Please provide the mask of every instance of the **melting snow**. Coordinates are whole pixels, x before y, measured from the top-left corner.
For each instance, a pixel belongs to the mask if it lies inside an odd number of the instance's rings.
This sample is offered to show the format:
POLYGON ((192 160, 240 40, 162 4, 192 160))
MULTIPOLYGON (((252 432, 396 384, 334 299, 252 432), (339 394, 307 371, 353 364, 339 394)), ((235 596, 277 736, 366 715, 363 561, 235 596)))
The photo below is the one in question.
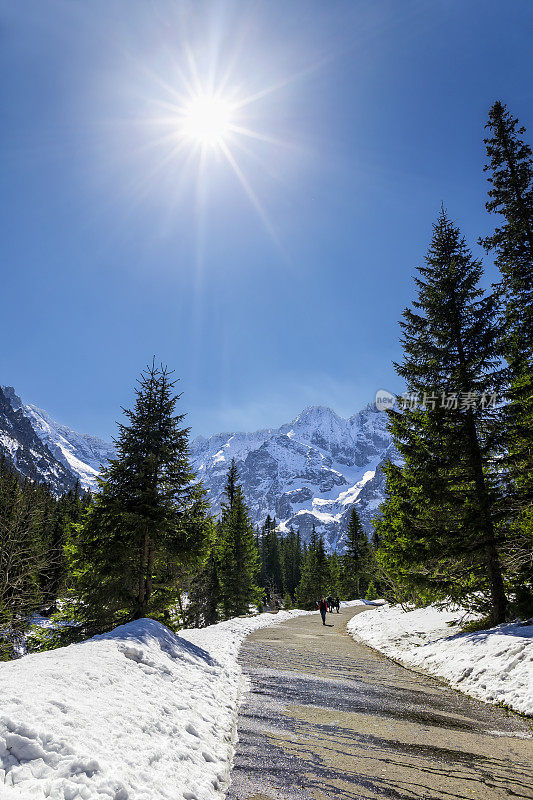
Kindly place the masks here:
POLYGON ((200 630, 184 630, 177 636, 156 621, 143 619, 77 645, 33 655, 0 666, 0 798, 4 800, 46 798, 57 800, 180 800, 209 800, 221 797, 227 785, 234 740, 238 701, 243 683, 236 657, 243 639, 251 630, 278 623, 307 612, 290 611, 231 620, 200 630))

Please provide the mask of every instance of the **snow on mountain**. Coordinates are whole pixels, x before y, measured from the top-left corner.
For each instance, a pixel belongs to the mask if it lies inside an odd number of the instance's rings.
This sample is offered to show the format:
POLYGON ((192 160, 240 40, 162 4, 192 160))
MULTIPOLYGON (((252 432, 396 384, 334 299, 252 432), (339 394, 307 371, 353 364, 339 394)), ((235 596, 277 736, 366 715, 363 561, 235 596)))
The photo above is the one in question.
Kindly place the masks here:
MULTIPOLYGON (((67 470, 69 475, 79 479, 82 488, 93 490, 97 489, 96 478, 102 466, 106 464, 116 454, 113 445, 95 436, 87 434, 80 434, 68 427, 60 424, 53 420, 47 412, 31 404, 24 404, 14 391, 13 387, 3 386, 2 391, 9 402, 14 412, 20 412, 29 422, 37 437, 57 461, 67 470)), ((47 480, 44 475, 37 480, 47 480)))
POLYGON ((25 415, 20 400, 15 394, 11 387, 0 387, 0 454, 10 466, 14 468, 24 477, 36 482, 46 482, 57 495, 67 491, 75 486, 75 478, 71 471, 58 461, 47 446, 40 439, 29 420, 25 415))
POLYGON ((307 541, 314 525, 324 536, 329 549, 342 548, 350 509, 355 504, 368 534, 372 531, 371 521, 384 497, 385 479, 380 465, 387 459, 399 460, 387 428, 387 416, 370 405, 346 420, 327 407, 309 406, 291 422, 276 429, 266 429, 251 433, 217 434, 208 438, 198 437, 191 444, 192 463, 209 492, 215 513, 220 509, 228 466, 232 458, 236 459, 244 492, 254 523, 261 524, 267 515, 275 516, 283 532, 293 525, 307 541))
POLYGON ((72 473, 78 477, 83 488, 93 490, 97 488, 96 479, 103 465, 115 456, 115 450, 113 445, 95 436, 77 433, 70 428, 54 421, 47 412, 31 404, 23 406, 24 412, 42 442, 46 444, 55 457, 67 467, 72 473))
MULTIPOLYGON (((342 549, 350 508, 355 504, 368 535, 372 532, 371 521, 384 497, 385 479, 380 465, 388 458, 397 461, 399 457, 387 429, 387 417, 373 405, 368 406, 345 420, 328 407, 312 406, 304 409, 291 423, 250 433, 237 432, 221 433, 206 437, 198 436, 190 445, 191 461, 208 491, 214 512, 220 512, 227 470, 232 458, 236 460, 244 492, 254 524, 261 525, 268 514, 277 518, 281 532, 292 526, 300 531, 304 540, 308 540, 313 526, 324 535, 328 549, 342 549)), ((47 412, 33 405, 24 405, 10 386, 2 388, 14 412, 24 417, 54 460, 76 477, 84 488, 97 489, 96 478, 100 469, 115 453, 113 445, 93 436, 78 433, 54 421, 47 412)), ((13 447, 8 430, 0 431, 0 448, 7 452, 13 447)))

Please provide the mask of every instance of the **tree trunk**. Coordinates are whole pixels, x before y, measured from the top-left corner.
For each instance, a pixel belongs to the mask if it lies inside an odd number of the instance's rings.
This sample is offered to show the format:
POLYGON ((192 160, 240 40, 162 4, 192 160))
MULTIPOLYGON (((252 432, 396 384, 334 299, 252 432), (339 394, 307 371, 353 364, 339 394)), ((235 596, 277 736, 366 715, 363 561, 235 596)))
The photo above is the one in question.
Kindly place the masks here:
MULTIPOLYGON (((475 419, 470 408, 466 414, 466 423, 465 430, 467 438, 470 459, 479 507, 485 541, 484 545, 487 561, 488 576, 491 596, 492 610, 491 618, 494 625, 505 621, 507 606, 507 599, 505 594, 499 554, 495 542, 495 535, 491 509, 491 503, 486 484, 482 456, 475 419)), ((455 317, 453 323, 459 359, 460 375, 463 391, 468 391, 471 386, 467 370, 460 319, 454 294, 452 298, 455 317)))
POLYGON ((507 604, 507 598, 505 592, 499 556, 496 546, 493 543, 488 552, 489 561, 488 565, 491 590, 491 596, 493 608, 492 617, 493 624, 498 624, 504 622, 506 618, 507 604))
POLYGON ((143 616, 146 616, 148 609, 153 587, 152 581, 153 561, 153 551, 154 549, 152 540, 148 538, 147 553, 146 576, 144 603, 143 612, 143 616))
POLYGON ((137 605, 134 616, 135 619, 141 619, 144 615, 145 607, 146 585, 146 575, 149 551, 148 527, 145 527, 140 548, 140 560, 138 578, 138 586, 137 605))
POLYGON ((179 591, 178 594, 178 603, 180 611, 180 624, 183 625, 185 624, 185 619, 183 606, 182 599, 181 591, 179 591))
POLYGON ((471 461, 483 525, 487 540, 486 549, 488 573, 492 604, 492 613, 491 618, 494 625, 505 621, 507 604, 499 555, 495 542, 495 536, 494 527, 489 508, 490 502, 487 491, 480 450, 472 411, 469 409, 467 419, 467 433, 469 440, 471 461))

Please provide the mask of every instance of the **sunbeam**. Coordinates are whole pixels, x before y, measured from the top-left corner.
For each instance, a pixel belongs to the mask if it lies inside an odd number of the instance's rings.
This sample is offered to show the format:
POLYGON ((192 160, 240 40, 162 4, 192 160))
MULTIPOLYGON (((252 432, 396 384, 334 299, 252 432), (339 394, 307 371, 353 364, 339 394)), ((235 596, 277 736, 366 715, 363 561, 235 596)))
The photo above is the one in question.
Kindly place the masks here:
POLYGON ((217 54, 206 59, 205 51, 197 57, 196 50, 189 44, 183 44, 179 61, 174 55, 164 70, 143 64, 138 65, 144 77, 142 111, 137 117, 137 130, 142 134, 136 148, 137 155, 146 158, 149 152, 152 166, 145 180, 149 182, 163 171, 164 181, 169 181, 174 170, 179 174, 185 171, 192 177, 190 170, 196 160, 194 179, 196 187, 191 189, 200 204, 205 205, 224 179, 221 166, 226 163, 277 248, 280 241, 259 194, 264 177, 283 183, 285 176, 282 171, 273 169, 281 154, 297 150, 294 142, 268 130, 274 123, 279 129, 281 121, 274 116, 267 99, 316 67, 295 71, 293 75, 268 81, 261 87, 258 75, 250 75, 248 83, 239 72, 239 61, 234 53, 217 54))

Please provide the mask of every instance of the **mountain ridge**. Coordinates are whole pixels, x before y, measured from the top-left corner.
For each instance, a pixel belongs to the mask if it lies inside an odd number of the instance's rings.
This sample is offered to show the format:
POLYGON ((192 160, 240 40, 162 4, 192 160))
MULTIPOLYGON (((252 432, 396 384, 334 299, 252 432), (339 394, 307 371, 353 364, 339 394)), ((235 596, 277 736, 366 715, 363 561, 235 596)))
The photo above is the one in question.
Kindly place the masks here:
POLYGON ((368 536, 372 533, 371 519, 384 497, 385 481, 381 466, 386 459, 400 460, 388 432, 386 415, 370 404, 347 419, 325 406, 308 406, 289 423, 251 433, 228 433, 194 439, 191 445, 191 458, 199 476, 210 491, 210 498, 215 512, 220 509, 226 472, 232 457, 236 459, 245 495, 254 523, 260 524, 268 514, 277 518, 281 532, 292 526, 299 528, 305 540, 309 538, 313 525, 324 535, 328 549, 342 548, 350 509, 354 504, 359 512, 368 536))
MULTIPOLYGON (((398 462, 399 457, 387 428, 387 417, 371 403, 345 419, 327 406, 309 405, 290 422, 250 432, 227 432, 195 437, 189 444, 191 463, 207 490, 215 514, 220 512, 227 470, 232 458, 236 460, 243 489, 254 524, 261 525, 268 514, 276 517, 280 532, 286 532, 290 527, 299 528, 304 541, 309 539, 313 526, 322 534, 329 550, 342 549, 350 508, 356 506, 368 536, 372 533, 371 520, 384 498, 385 482, 381 464, 389 458, 398 462)), ((56 479, 58 490, 63 479, 68 486, 70 474, 83 488, 94 490, 100 469, 115 453, 113 444, 88 434, 81 434, 57 422, 45 411, 32 404, 24 404, 11 386, 2 389, 13 413, 25 419, 48 456, 49 464, 42 462, 49 474, 52 463, 61 476, 56 479)), ((5 449, 2 444, 0 425, 0 449, 5 449)))
POLYGON ((41 440, 24 412, 24 406, 11 387, 0 387, 0 454, 8 465, 26 479, 36 482, 48 484, 54 493, 61 494, 75 488, 76 478, 72 472, 56 459, 48 447, 41 440))

